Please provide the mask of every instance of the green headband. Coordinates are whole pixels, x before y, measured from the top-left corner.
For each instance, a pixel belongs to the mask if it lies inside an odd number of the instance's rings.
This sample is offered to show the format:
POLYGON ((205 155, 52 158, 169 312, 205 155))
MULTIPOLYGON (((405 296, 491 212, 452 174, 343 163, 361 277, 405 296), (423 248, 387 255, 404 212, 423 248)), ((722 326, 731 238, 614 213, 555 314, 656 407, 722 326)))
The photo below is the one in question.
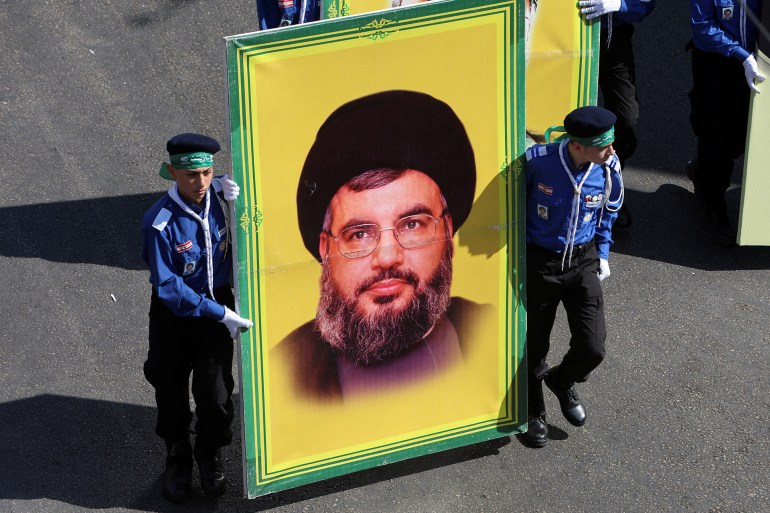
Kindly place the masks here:
MULTIPOLYGON (((189 169, 204 168, 213 166, 213 154, 206 152, 191 152, 193 153, 176 154, 169 157, 172 166, 176 168, 185 169, 189 169)), ((160 176, 168 180, 173 180, 173 179, 168 170, 166 162, 162 164, 159 172, 160 176)))
POLYGON ((592 137, 582 138, 573 136, 565 132, 565 128, 562 126, 552 126, 546 131, 545 136, 547 142, 550 143, 550 135, 552 131, 560 132, 564 132, 564 134, 555 139, 553 142, 557 142, 567 138, 574 142, 591 147, 601 147, 606 146, 614 142, 614 126, 605 132, 601 134, 592 137))

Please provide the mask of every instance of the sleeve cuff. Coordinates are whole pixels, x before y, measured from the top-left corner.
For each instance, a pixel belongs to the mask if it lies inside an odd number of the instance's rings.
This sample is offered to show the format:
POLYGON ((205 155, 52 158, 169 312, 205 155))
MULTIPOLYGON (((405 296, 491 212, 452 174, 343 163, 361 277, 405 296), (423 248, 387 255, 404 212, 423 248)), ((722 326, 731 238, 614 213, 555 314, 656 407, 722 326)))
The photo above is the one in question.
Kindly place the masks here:
POLYGON ((597 252, 600 259, 607 260, 609 259, 609 246, 611 246, 607 243, 598 243, 597 246, 597 252))
POLYGON ((206 298, 201 308, 201 314, 206 317, 211 318, 215 320, 220 321, 224 318, 225 312, 225 307, 207 298, 206 298))

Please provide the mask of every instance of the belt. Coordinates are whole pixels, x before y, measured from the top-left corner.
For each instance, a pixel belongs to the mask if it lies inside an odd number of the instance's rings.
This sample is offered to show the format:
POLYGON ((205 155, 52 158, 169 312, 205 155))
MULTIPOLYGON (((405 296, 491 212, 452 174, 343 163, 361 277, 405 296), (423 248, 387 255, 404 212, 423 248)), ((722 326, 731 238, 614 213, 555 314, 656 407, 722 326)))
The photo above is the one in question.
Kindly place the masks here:
MULTIPOLYGON (((527 244, 527 252, 546 256, 554 260, 558 259, 561 260, 563 254, 543 247, 535 244, 527 244)), ((572 257, 574 258, 579 257, 587 253, 595 247, 595 242, 592 240, 584 244, 574 246, 572 250, 572 257)))

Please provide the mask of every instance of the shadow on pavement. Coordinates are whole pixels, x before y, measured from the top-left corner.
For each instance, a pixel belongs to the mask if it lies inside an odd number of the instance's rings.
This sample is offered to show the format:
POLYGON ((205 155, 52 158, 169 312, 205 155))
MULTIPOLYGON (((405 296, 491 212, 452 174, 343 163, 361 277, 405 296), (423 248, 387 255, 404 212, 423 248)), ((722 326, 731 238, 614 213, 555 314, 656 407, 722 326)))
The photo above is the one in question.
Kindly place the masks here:
MULTIPOLYGON (((735 270, 757 270, 770 269, 770 247, 745 247, 723 248, 712 242, 698 223, 695 199, 691 191, 677 185, 663 184, 653 194, 626 189, 625 203, 633 214, 633 225, 626 231, 612 233, 615 240, 611 252, 708 271, 735 270)), ((731 188, 727 194, 728 214, 733 225, 737 226, 740 197, 740 188, 731 188)))
POLYGON ((133 506, 138 502, 147 502, 148 496, 156 495, 160 499, 158 478, 162 467, 162 444, 153 439, 155 408, 47 394, 0 404, 0 438, 4 441, 0 450, 3 464, 0 468, 0 499, 17 499, 28 500, 45 498, 94 509, 133 506))
POLYGON ((143 215, 163 193, 152 193, 0 208, 0 225, 4 227, 0 234, 0 255, 10 257, 38 258, 55 262, 72 263, 89 263, 134 270, 147 269, 141 257, 141 240, 140 231, 143 215))
POLYGON ((237 426, 240 421, 236 413, 233 443, 222 450, 230 486, 225 496, 217 501, 206 500, 200 491, 196 469, 191 499, 182 506, 171 504, 161 497, 161 482, 165 453, 162 442, 154 435, 155 407, 46 394, 0 404, 0 462, 0 499, 17 501, 46 499, 91 509, 123 508, 157 512, 177 511, 210 511, 217 509, 240 512, 264 510, 371 484, 497 454, 500 448, 510 443, 510 437, 504 437, 342 476, 250 500, 241 498, 241 446, 237 426))

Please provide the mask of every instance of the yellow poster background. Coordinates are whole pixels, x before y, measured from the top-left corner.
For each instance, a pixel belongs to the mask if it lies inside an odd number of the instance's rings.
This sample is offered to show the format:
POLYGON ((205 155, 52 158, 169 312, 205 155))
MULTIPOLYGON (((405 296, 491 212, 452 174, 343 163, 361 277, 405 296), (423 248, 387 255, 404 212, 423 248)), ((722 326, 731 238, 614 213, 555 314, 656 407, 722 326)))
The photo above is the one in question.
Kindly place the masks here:
MULTIPOLYGON (((273 474, 315 462, 317 468, 339 457, 365 453, 372 446, 399 448, 418 439, 463 428, 457 435, 488 428, 501 414, 513 376, 510 364, 515 316, 506 245, 510 236, 505 198, 512 196, 501 173, 512 159, 514 136, 521 127, 511 126, 510 59, 511 21, 503 15, 448 19, 411 29, 388 32, 386 38, 329 40, 327 44, 304 45, 300 42, 277 51, 242 57, 248 72, 248 109, 239 124, 251 126, 251 162, 245 163, 256 175, 254 186, 244 185, 243 194, 258 206, 260 217, 258 247, 249 248, 259 259, 258 275, 253 276, 261 303, 247 313, 258 322, 246 335, 259 347, 263 384, 259 394, 264 403, 266 468, 273 474), (321 266, 303 246, 298 227, 295 198, 301 166, 320 126, 332 111, 346 102, 376 92, 402 88, 427 93, 449 104, 464 124, 475 153, 477 178, 476 200, 469 219, 456 235, 452 295, 493 306, 494 318, 478 322, 478 347, 462 365, 435 378, 420 381, 379 395, 333 404, 307 400, 291 394, 290 370, 269 352, 291 331, 315 317, 321 266)), ((259 379, 256 374, 243 379, 259 379)))
MULTIPOLYGON (((598 37, 598 19, 588 23, 580 16, 576 0, 526 0, 524 4, 526 41, 526 127, 532 132, 543 135, 550 126, 561 125, 566 114, 577 107, 597 104, 598 49, 595 44, 598 37)), ((393 3, 404 5, 429 0, 323 0, 322 15, 330 18, 392 8, 393 3)))

